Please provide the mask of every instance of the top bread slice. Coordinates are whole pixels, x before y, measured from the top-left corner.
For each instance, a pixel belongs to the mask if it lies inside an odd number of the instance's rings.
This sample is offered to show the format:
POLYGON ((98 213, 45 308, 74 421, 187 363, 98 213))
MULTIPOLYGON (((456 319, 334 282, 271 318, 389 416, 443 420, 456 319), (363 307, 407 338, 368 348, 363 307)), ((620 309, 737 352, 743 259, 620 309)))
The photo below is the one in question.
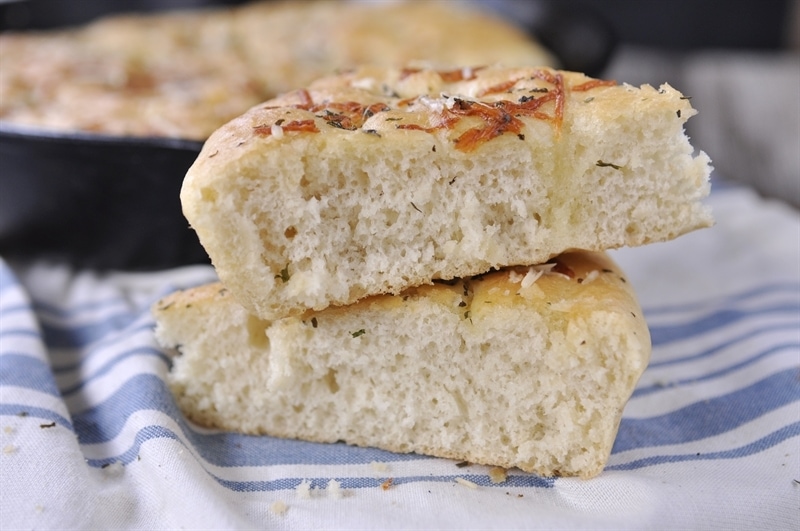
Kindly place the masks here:
POLYGON ((670 86, 636 88, 547 68, 497 66, 448 70, 365 67, 323 80, 255 107, 213 133, 186 176, 181 194, 184 213, 212 260, 222 282, 250 312, 269 320, 334 305, 346 305, 372 294, 394 293, 438 279, 472 276, 502 266, 539 264, 569 249, 596 251, 667 240, 712 223, 711 211, 700 202, 709 191, 710 159, 703 153, 695 154, 682 126, 695 112, 687 99, 670 86))

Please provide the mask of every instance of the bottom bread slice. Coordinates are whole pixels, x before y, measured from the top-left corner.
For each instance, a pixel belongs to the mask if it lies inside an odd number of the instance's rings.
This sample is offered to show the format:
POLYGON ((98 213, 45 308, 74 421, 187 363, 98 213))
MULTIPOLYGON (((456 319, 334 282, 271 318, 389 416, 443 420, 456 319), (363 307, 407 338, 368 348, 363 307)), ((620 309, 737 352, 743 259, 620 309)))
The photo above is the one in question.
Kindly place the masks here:
POLYGON ((569 253, 541 266, 509 268, 474 277, 410 289, 398 295, 375 296, 354 304, 268 322, 248 314, 219 283, 172 294, 154 305, 157 341, 177 353, 168 380, 180 408, 190 420, 204 426, 245 433, 377 447, 396 452, 412 452, 550 475, 591 477, 601 472, 609 457, 624 407, 650 358, 650 335, 632 289, 617 266, 601 253, 569 253))

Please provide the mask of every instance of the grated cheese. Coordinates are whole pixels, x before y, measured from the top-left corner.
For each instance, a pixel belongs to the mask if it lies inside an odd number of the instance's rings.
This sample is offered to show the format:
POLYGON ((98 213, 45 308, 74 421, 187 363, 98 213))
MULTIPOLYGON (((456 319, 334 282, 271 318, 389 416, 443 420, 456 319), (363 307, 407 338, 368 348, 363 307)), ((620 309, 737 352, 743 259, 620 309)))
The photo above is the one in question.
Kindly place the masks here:
POLYGON ((599 271, 597 270, 592 270, 587 274, 582 283, 585 284, 589 283, 593 281, 599 277, 599 271))
POLYGON ((529 287, 533 285, 544 273, 544 271, 535 269, 534 267, 530 267, 528 272, 521 281, 521 288, 524 289, 529 287))
POLYGON ((441 99, 437 98, 432 98, 424 95, 419 97, 417 101, 429 109, 433 112, 438 113, 443 113, 445 105, 441 99))

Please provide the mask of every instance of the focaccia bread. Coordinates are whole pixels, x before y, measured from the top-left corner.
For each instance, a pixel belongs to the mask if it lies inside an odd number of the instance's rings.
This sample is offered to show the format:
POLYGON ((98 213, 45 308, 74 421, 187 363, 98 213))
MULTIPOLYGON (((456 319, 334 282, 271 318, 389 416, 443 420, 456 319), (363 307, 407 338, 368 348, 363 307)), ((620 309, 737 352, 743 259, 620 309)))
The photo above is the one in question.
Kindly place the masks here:
POLYGON ((276 95, 305 86, 317 78, 362 65, 399 66, 415 63, 433 65, 438 68, 451 68, 462 65, 481 65, 501 63, 507 66, 556 65, 554 57, 521 28, 474 3, 444 0, 373 2, 353 1, 335 2, 323 1, 298 1, 258 2, 239 8, 235 13, 235 27, 240 53, 261 85, 271 94, 276 95))
POLYGON ((168 381, 184 414, 199 425, 244 433, 376 447, 396 452, 412 452, 522 470, 539 474, 590 477, 601 472, 611 451, 623 409, 650 358, 650 336, 634 294, 620 270, 603 254, 571 253, 540 266, 510 268, 467 279, 412 288, 398 295, 376 296, 347 307, 337 307, 269 322, 249 314, 220 283, 169 295, 154 306, 157 339, 164 347, 178 349, 168 381))
POLYGON ((398 65, 411 61, 429 61, 438 65, 495 63, 520 64, 553 64, 553 59, 540 45, 513 24, 480 10, 449 2, 411 2, 263 1, 235 7, 137 15, 128 14, 104 18, 82 27, 54 31, 5 33, 0 36, 0 121, 50 130, 102 133, 120 135, 172 137, 205 140, 212 131, 258 103, 340 69, 362 64, 398 65))
POLYGON ((265 94, 254 81, 251 69, 237 57, 234 47, 233 16, 226 10, 205 10, 143 15, 123 15, 104 18, 85 26, 60 30, 0 34, 0 121, 39 130, 98 133, 115 135, 167 137, 203 140, 220 125, 274 94, 265 94))
POLYGON ((181 194, 184 213, 211 258, 222 281, 251 313, 270 319, 353 302, 369 295, 398 292, 433 280, 469 276, 502 266, 536 264, 569 249, 600 250, 667 240, 712 223, 711 213, 700 201, 709 191, 710 160, 703 152, 695 155, 682 126, 695 112, 686 98, 669 86, 636 88, 547 68, 407 69, 364 67, 342 75, 330 77, 256 107, 215 132, 187 174, 181 194))

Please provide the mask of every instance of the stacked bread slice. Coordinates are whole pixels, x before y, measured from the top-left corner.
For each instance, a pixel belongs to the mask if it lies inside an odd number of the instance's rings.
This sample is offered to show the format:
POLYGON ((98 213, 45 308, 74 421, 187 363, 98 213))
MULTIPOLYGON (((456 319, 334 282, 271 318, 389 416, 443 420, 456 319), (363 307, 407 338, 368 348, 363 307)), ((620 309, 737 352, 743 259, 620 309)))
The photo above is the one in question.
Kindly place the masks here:
POLYGON ((209 427, 326 442, 342 441, 400 452, 415 452, 553 475, 593 476, 600 472, 608 459, 624 406, 650 357, 649 333, 631 286, 603 250, 667 240, 713 223, 701 200, 709 191, 709 159, 693 151, 682 125, 694 112, 687 99, 669 86, 636 88, 549 68, 492 67, 453 69, 364 67, 319 81, 253 108, 214 133, 186 176, 181 196, 184 212, 211 257, 221 283, 171 295, 154 306, 159 342, 180 351, 169 378, 180 406, 189 418, 209 427))

